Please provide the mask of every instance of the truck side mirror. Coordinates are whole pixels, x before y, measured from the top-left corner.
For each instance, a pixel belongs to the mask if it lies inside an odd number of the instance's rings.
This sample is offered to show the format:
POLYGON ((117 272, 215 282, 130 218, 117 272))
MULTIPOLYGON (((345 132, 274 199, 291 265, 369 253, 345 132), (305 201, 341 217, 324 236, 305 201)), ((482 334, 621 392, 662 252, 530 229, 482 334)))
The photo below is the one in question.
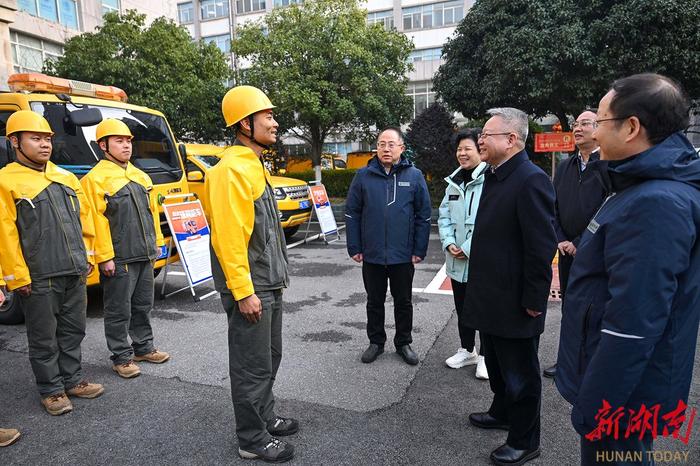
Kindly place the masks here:
POLYGON ((187 162, 187 153, 186 148, 184 143, 180 143, 179 145, 178 143, 178 150, 182 163, 183 166, 186 166, 187 162))
POLYGON ((187 173, 187 178, 188 182, 198 182, 203 181, 204 177, 203 173, 199 171, 191 171, 187 173))

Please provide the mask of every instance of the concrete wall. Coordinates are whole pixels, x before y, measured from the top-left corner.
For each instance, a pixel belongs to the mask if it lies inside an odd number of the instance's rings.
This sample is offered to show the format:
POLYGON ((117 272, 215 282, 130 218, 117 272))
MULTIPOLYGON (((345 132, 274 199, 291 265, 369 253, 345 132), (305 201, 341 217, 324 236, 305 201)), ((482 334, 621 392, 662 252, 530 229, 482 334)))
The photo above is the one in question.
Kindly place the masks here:
POLYGON ((10 40, 10 24, 14 23, 16 18, 17 0, 0 0, 0 90, 9 90, 7 83, 8 76, 12 73, 13 68, 11 47, 10 40))

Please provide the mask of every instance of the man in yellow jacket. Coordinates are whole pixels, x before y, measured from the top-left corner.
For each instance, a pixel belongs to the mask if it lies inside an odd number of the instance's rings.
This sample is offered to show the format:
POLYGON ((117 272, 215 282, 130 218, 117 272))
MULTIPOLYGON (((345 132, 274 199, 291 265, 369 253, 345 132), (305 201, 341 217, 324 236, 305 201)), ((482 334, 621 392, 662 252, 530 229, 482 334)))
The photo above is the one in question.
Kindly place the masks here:
MULTIPOLYGON (((12 429, 0 428, 0 447, 8 446, 18 440, 20 436, 20 432, 16 429, 12 429)), ((2 288, 6 285, 2 277, 2 272, 0 269, 0 305, 1 307, 5 300, 5 296, 2 288)))
POLYGON ((150 195, 153 185, 148 175, 130 163, 132 152, 132 133, 124 122, 114 119, 105 119, 96 127, 96 139, 105 157, 99 162, 80 180, 92 211, 96 229, 95 248, 95 260, 99 264, 100 278, 104 293, 104 322, 107 345, 112 354, 111 358, 114 371, 123 378, 132 378, 140 375, 140 369, 134 361, 144 361, 157 364, 166 362, 171 356, 154 348, 150 314, 153 306, 154 278, 153 264, 164 241, 161 232, 158 207, 154 197, 150 195))
POLYGON ((225 151, 221 161, 208 172, 205 187, 210 203, 209 219, 211 224, 212 268, 215 284, 228 318, 229 370, 240 457, 250 459, 262 459, 269 462, 285 462, 294 456, 294 446, 275 437, 297 433, 299 425, 295 419, 278 417, 275 413, 272 389, 282 356, 282 291, 288 284, 286 245, 270 180, 261 158, 262 152, 275 142, 278 125, 273 116, 273 105, 263 92, 251 86, 238 86, 228 91, 222 102, 222 110, 228 128, 235 125, 237 138, 233 146, 225 151))
POLYGON ((19 294, 25 317, 30 361, 44 406, 50 415, 61 415, 74 409, 67 395, 85 398, 95 398, 104 392, 102 385, 90 383, 83 379, 81 364, 81 343, 85 334, 87 297, 85 282, 93 267, 94 224, 78 179, 72 174, 49 161, 52 151, 52 131, 47 121, 39 114, 27 110, 14 112, 7 120, 6 133, 15 151, 17 160, 0 170, 0 263, 8 289, 19 294))

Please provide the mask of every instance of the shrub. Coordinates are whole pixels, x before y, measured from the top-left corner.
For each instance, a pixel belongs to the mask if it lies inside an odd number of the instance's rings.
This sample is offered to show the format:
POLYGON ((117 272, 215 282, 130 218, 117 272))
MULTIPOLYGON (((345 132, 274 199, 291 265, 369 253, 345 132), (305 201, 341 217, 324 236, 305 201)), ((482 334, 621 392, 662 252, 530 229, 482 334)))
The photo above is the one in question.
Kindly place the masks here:
MULTIPOLYGON (((357 170, 353 169, 347 169, 345 170, 322 170, 322 182, 325 187, 329 197, 346 198, 349 187, 357 170)), ((315 174, 314 170, 308 170, 289 174, 287 176, 305 181, 311 181, 315 180, 315 174)))

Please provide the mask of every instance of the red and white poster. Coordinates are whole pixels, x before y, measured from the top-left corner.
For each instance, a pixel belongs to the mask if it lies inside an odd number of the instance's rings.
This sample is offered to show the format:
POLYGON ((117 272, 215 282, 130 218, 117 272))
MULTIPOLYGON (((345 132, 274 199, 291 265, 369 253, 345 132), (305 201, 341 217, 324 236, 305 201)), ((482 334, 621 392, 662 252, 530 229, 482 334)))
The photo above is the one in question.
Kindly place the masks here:
POLYGON ((209 247, 210 237, 210 230, 199 199, 194 201, 174 204, 164 204, 163 208, 174 240, 190 284, 194 285, 212 279, 210 251, 209 247))
POLYGON ((309 185, 311 199, 317 216, 322 233, 326 236, 330 234, 337 233, 337 226, 328 196, 324 184, 309 185))

